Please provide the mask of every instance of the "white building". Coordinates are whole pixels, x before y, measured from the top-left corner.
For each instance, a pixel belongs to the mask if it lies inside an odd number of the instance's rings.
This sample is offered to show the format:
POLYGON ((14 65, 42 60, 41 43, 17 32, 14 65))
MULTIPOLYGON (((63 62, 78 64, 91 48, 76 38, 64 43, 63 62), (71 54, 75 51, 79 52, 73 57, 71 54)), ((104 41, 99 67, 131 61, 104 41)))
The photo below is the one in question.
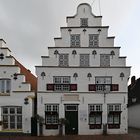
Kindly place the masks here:
POLYGON ((30 86, 35 82, 37 82, 32 79, 36 79, 29 71, 12 56, 11 57, 11 52, 8 47, 7 49, 6 42, 2 39, 0 39, 0 133, 3 132, 18 132, 31 134, 31 118, 33 114, 33 99, 35 95, 35 91, 32 91, 32 87, 30 86), (26 82, 30 81, 33 80, 33 83, 31 82, 31 84, 26 82))
POLYGON ((130 67, 126 67, 126 57, 120 57, 120 47, 114 47, 114 37, 108 37, 108 26, 102 26, 101 22, 102 18, 101 16, 95 16, 92 12, 91 5, 84 3, 78 6, 76 15, 74 16, 67 17, 67 27, 61 27, 61 37, 54 39, 55 43, 55 47, 48 47, 49 51, 49 56, 42 56, 42 66, 36 66, 36 73, 38 77, 38 114, 44 118, 43 135, 56 135, 59 133, 58 120, 60 118, 66 118, 68 122, 65 127, 65 134, 74 134, 85 135, 102 134, 104 129, 107 127, 107 134, 123 134, 127 133, 128 129, 127 106, 127 86, 128 78, 130 74, 130 67))

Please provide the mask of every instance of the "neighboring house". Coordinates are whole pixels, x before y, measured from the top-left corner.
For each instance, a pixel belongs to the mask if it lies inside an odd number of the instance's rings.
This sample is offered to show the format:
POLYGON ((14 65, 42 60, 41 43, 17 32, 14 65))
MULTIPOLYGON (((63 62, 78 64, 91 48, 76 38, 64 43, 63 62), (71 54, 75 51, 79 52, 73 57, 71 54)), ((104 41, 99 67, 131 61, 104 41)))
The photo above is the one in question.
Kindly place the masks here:
POLYGON ((136 80, 134 75, 131 79, 131 83, 128 87, 128 126, 131 127, 140 128, 140 78, 136 80))
POLYGON ((12 56, 11 57, 11 52, 8 47, 7 49, 6 42, 2 39, 0 39, 0 132, 20 132, 30 134, 31 132, 31 117, 33 116, 34 110, 34 101, 36 90, 37 78, 28 70, 21 64, 12 56))
POLYGON ((43 135, 59 135, 59 124, 58 122, 60 118, 66 118, 67 122, 65 128, 65 134, 77 134, 81 135, 96 134, 102 134, 104 129, 109 134, 125 134, 128 132, 128 128, 127 103, 128 98, 127 93, 127 84, 130 73, 130 67, 126 67, 126 57, 120 57, 120 47, 114 47, 114 37, 108 37, 108 26, 102 26, 101 22, 102 18, 101 16, 95 16, 92 12, 91 5, 85 3, 78 5, 76 15, 74 16, 67 17, 67 27, 61 27, 61 37, 54 39, 55 43, 55 47, 48 47, 49 52, 49 56, 42 56, 42 66, 36 66, 36 72, 38 79, 38 91, 37 95, 38 107, 38 114, 44 118, 43 135))

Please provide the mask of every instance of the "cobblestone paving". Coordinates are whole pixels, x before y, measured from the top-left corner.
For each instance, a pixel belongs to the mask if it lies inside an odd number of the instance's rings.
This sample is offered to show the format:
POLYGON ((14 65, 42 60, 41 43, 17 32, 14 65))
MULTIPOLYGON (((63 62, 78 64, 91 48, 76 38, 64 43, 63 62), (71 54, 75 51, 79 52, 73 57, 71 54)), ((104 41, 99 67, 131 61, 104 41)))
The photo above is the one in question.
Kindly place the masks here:
POLYGON ((133 128, 129 129, 129 134, 125 135, 108 135, 104 136, 102 135, 98 135, 82 136, 55 136, 43 137, 39 137, 23 136, 0 136, 0 140, 140 140, 140 129, 131 129, 133 128))

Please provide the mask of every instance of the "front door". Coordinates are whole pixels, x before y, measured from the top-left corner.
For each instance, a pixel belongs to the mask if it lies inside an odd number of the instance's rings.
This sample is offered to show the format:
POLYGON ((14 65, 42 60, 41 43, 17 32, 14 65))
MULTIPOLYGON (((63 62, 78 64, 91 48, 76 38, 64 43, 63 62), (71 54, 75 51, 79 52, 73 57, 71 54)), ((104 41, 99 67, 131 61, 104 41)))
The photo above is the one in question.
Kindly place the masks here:
POLYGON ((65 134, 69 135, 73 135, 78 134, 78 105, 65 105, 65 118, 67 119, 67 123, 65 127, 65 134))

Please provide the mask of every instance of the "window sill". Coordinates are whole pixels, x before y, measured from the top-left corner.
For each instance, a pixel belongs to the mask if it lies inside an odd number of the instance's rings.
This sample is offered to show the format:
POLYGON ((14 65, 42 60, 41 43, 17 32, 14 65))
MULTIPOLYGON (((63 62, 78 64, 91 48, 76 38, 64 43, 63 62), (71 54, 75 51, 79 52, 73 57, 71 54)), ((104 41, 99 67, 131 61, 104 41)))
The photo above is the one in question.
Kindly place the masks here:
POLYGON ((0 93, 0 96, 10 96, 10 93, 0 93))
POLYGON ((101 124, 89 124, 89 129, 101 129, 101 124))
POLYGON ((46 129, 58 129, 58 124, 46 124, 46 129))

